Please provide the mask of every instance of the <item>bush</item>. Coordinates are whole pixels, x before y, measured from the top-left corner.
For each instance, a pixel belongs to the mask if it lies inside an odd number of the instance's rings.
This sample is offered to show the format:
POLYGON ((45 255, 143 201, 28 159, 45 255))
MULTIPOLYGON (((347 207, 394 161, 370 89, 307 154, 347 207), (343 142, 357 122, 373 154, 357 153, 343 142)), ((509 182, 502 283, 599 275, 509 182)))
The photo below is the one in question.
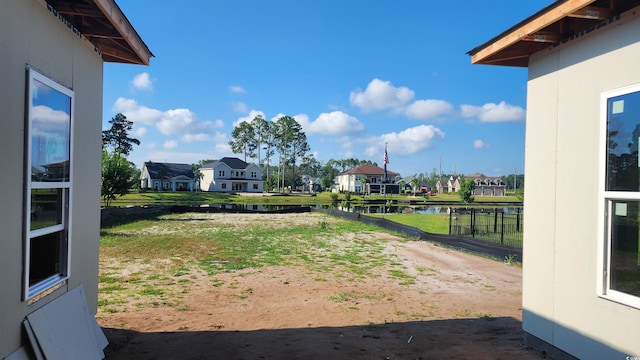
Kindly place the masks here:
POLYGON ((332 202, 337 202, 339 197, 339 195, 337 193, 331 192, 329 195, 332 202))

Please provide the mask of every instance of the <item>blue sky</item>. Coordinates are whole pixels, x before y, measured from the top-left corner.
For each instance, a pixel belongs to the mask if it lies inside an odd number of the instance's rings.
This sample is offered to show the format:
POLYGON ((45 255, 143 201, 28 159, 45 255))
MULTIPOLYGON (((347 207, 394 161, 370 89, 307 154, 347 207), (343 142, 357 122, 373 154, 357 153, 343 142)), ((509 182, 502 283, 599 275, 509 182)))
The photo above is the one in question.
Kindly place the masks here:
POLYGON ((480 172, 492 176, 523 172, 527 69, 472 64, 466 52, 490 39, 548 4, 551 0, 490 0, 481 4, 473 1, 375 0, 271 1, 215 0, 155 1, 121 0, 117 3, 154 54, 150 66, 105 63, 103 128, 109 128, 108 120, 120 112, 135 122, 133 135, 142 142, 128 158, 140 168, 145 161, 193 163, 199 160, 234 156, 228 144, 234 126, 259 114, 272 121, 284 114, 292 116, 302 124, 313 154, 323 163, 330 159, 353 158, 371 160, 382 164, 384 145, 388 143, 389 169, 406 176, 442 168, 443 172, 464 174, 480 172))

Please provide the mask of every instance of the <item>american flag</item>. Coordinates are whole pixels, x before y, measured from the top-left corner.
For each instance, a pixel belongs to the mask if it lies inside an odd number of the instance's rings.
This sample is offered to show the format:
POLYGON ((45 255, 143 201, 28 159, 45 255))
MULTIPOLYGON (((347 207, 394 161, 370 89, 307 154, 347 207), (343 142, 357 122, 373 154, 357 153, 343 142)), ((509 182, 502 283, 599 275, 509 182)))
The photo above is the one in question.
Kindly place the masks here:
POLYGON ((387 164, 389 163, 388 158, 387 149, 387 145, 385 142, 385 148, 383 160, 384 170, 383 179, 386 183, 388 175, 387 172, 387 164))
POLYGON ((387 147, 385 143, 385 148, 383 160, 383 164, 386 165, 389 163, 387 151, 387 147))

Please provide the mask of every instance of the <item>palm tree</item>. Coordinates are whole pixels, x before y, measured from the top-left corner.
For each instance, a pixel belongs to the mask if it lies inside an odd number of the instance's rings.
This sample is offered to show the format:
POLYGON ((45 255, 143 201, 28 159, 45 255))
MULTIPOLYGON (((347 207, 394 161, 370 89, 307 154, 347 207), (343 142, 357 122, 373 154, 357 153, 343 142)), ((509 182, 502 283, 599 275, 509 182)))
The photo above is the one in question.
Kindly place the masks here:
POLYGON ((416 190, 420 185, 420 180, 418 177, 414 177, 411 181, 410 183, 412 187, 413 192, 413 196, 417 195, 416 194, 416 190))
POLYGON ((366 185, 368 181, 367 177, 365 176, 362 177, 361 176, 359 180, 362 185, 362 191, 364 195, 366 192, 366 185))

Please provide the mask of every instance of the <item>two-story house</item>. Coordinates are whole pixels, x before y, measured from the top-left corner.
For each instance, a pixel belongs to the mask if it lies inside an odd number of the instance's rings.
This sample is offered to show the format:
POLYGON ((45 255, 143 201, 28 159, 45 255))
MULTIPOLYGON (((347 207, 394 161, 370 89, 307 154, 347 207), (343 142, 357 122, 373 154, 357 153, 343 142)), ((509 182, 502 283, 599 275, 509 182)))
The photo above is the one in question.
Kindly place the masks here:
POLYGON ((384 169, 370 163, 366 163, 341 173, 334 179, 334 189, 341 192, 349 192, 360 193, 365 192, 369 194, 374 193, 399 193, 399 185, 395 183, 395 178, 399 175, 395 172, 387 171, 388 182, 384 184, 384 169))
POLYGON ((446 178, 438 180, 436 184, 436 188, 438 193, 451 193, 458 192, 461 187, 461 176, 453 177, 455 176, 451 176, 445 181, 446 178))
POLYGON ((502 179, 498 177, 492 178, 480 173, 475 174, 470 174, 464 177, 468 178, 473 179, 475 184, 475 188, 472 195, 481 196, 504 196, 505 194, 506 185, 502 179))
POLYGON ((203 191, 232 192, 263 192, 264 182, 262 178, 262 169, 257 165, 247 163, 238 158, 232 157, 225 157, 219 160, 205 164, 197 170, 201 173, 200 188, 203 191))

